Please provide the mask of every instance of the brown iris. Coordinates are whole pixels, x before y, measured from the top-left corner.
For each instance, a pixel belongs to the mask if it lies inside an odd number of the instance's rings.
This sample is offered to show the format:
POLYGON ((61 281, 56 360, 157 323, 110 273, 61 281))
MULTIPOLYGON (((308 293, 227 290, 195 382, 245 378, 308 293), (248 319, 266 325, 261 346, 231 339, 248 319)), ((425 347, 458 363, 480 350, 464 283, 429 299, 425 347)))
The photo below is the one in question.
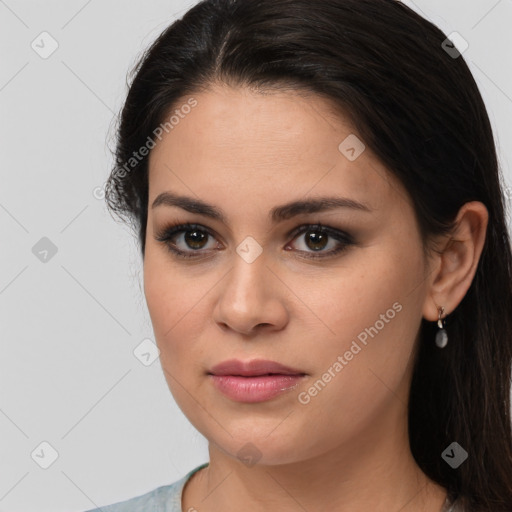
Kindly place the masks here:
POLYGON ((207 240, 208 234, 196 229, 192 229, 185 232, 185 241, 191 248, 200 249, 202 248, 204 244, 201 244, 207 240))
POLYGON ((328 239, 328 235, 320 233, 313 231, 306 231, 306 243, 310 249, 319 250, 325 248, 328 239))

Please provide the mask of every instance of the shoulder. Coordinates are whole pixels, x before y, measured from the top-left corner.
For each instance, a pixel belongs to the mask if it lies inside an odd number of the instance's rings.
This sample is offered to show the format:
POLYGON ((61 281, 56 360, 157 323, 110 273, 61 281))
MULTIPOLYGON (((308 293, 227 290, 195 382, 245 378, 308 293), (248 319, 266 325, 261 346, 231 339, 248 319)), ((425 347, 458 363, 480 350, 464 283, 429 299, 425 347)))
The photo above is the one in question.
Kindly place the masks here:
POLYGON ((192 470, 183 477, 171 484, 158 487, 142 495, 137 496, 127 500, 98 508, 88 510, 87 512, 181 512, 181 499, 183 489, 186 483, 195 472, 209 464, 205 463, 192 470))

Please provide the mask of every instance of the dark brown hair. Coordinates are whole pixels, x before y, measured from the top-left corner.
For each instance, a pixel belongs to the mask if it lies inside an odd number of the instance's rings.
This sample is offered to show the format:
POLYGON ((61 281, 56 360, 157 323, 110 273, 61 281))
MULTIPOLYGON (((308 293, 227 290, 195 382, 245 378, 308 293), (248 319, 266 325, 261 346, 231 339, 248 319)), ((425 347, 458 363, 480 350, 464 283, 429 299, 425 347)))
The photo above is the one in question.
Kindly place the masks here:
POLYGON ((432 235, 448 233, 461 206, 468 201, 480 201, 488 208, 489 220, 485 244, 471 288, 446 323, 450 344, 441 351, 433 343, 435 323, 422 320, 409 402, 409 427, 411 451, 422 471, 457 497, 468 511, 512 511, 512 442, 510 404, 512 348, 512 261, 510 240, 505 219, 505 205, 492 130, 482 97, 463 57, 442 46, 447 37, 440 29, 401 3, 391 0, 204 0, 167 28, 144 54, 136 66, 118 128, 114 167, 105 187, 109 209, 122 218, 129 219, 136 230, 144 259, 148 200, 148 158, 133 160, 133 153, 155 138, 155 130, 182 98, 220 82, 259 89, 284 87, 313 92, 332 100, 347 115, 363 141, 404 185, 411 198, 426 247, 432 235), (440 455, 455 440, 469 453, 468 460, 453 470, 440 455))

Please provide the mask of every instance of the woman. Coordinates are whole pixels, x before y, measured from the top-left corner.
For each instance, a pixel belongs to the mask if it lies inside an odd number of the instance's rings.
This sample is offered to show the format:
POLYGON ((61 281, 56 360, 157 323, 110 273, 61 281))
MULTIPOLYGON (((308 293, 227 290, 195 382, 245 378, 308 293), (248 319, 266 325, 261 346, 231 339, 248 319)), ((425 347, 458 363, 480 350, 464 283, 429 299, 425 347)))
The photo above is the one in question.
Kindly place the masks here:
POLYGON ((494 141, 486 109, 472 75, 452 41, 436 27, 399 2, 388 0, 205 0, 164 31, 140 61, 121 115, 115 165, 107 184, 107 202, 112 211, 134 223, 144 263, 144 290, 166 379, 173 396, 189 420, 209 440, 209 460, 174 483, 102 509, 106 511, 293 511, 304 510, 434 512, 512 511, 512 465, 510 399, 512 308, 512 257, 494 141))

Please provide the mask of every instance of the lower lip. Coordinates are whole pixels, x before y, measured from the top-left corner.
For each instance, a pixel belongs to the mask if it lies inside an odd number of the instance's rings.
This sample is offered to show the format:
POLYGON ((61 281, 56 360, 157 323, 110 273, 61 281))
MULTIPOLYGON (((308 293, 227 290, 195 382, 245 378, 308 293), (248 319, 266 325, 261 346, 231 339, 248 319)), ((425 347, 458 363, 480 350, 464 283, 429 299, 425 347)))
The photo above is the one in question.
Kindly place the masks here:
POLYGON ((304 376, 302 375, 277 375, 270 375, 249 377, 226 375, 221 376, 215 375, 210 375, 214 384, 219 391, 234 401, 250 403, 266 401, 278 395, 294 388, 304 376))

